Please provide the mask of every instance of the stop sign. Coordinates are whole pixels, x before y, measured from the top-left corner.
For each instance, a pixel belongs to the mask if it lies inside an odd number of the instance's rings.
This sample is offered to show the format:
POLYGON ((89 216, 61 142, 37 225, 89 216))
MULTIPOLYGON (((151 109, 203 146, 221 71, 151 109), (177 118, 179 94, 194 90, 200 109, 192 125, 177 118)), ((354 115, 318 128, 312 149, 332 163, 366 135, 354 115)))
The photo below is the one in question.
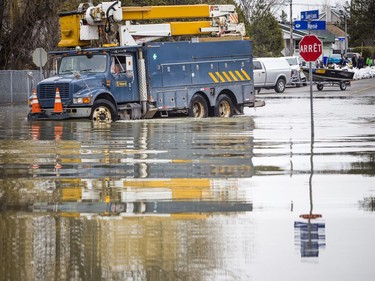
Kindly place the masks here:
POLYGON ((317 60, 320 56, 322 53, 322 43, 319 38, 314 35, 305 35, 299 43, 300 55, 306 62, 313 62, 317 60))

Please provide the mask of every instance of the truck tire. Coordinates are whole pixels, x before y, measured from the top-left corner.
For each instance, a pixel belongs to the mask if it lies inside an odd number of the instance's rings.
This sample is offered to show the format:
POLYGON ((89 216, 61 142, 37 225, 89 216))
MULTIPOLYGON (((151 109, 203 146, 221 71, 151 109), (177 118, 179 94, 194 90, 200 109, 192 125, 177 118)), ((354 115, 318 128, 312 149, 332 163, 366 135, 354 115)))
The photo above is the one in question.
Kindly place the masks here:
POLYGON ((114 105, 109 100, 103 99, 99 99, 95 101, 91 112, 90 119, 95 122, 100 123, 110 123, 117 120, 116 110, 114 105))
POLYGON ((317 89, 320 91, 322 91, 324 87, 324 85, 322 84, 317 84, 317 89))
POLYGON ((234 109, 232 101, 227 95, 223 94, 221 96, 220 94, 215 104, 214 115, 217 117, 232 117, 234 109))
POLYGON ((283 78, 279 78, 276 83, 275 88, 276 93, 283 93, 285 89, 285 84, 286 84, 284 79, 283 78))
POLYGON ((192 98, 188 112, 188 115, 191 117, 200 118, 204 118, 208 116, 208 108, 206 100, 200 95, 198 94, 192 98))

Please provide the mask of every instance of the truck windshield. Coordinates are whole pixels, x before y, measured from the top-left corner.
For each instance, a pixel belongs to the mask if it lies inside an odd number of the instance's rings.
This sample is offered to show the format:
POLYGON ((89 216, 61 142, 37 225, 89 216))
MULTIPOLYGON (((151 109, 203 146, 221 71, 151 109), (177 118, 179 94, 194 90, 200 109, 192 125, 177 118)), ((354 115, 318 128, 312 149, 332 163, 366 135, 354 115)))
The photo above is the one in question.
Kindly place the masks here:
POLYGON ((70 56, 62 58, 59 70, 60 75, 66 74, 70 74, 76 71, 83 72, 105 72, 106 68, 106 55, 99 54, 101 55, 89 55, 91 56, 84 55, 70 56))

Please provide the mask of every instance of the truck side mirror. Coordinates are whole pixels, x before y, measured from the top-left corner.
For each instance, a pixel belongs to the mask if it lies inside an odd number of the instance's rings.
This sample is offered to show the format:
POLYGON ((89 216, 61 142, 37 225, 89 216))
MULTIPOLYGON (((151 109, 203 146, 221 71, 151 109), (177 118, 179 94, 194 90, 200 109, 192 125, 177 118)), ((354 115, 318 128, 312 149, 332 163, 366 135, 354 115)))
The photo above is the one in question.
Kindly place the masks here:
POLYGON ((79 71, 75 71, 73 74, 76 80, 77 78, 77 80, 81 79, 81 75, 79 71))

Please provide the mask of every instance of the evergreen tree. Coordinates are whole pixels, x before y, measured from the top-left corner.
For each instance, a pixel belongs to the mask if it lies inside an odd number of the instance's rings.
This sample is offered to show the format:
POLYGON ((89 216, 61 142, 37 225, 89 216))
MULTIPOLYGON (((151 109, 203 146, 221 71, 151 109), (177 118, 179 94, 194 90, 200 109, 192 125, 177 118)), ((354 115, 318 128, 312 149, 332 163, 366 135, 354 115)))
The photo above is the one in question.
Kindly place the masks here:
POLYGON ((366 46, 373 46, 375 42, 375 0, 352 0, 350 6, 350 17, 348 21, 348 32, 350 36, 349 41, 351 47, 360 46, 363 44, 366 46))
POLYGON ((276 19, 272 14, 269 8, 265 5, 264 1, 259 1, 250 19, 250 31, 249 29, 250 36, 253 41, 253 48, 254 56, 262 57, 264 56, 266 57, 275 56, 277 57, 281 55, 281 52, 284 47, 284 43, 281 30, 276 19))

